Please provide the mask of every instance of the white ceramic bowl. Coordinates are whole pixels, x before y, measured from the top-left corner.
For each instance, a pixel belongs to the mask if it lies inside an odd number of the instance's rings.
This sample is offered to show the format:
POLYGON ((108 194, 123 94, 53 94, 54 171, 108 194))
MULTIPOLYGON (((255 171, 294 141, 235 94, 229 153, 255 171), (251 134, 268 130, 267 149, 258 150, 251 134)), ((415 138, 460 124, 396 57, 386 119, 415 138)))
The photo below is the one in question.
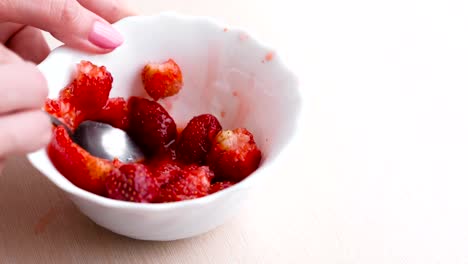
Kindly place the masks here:
POLYGON ((147 17, 132 17, 121 20, 114 25, 125 36, 125 43, 112 53, 101 55, 83 53, 66 47, 57 48, 39 67, 48 81, 51 99, 57 97, 59 91, 70 82, 73 69, 80 60, 89 60, 98 65, 105 65, 115 78, 111 96, 144 95, 139 73, 145 63, 152 61, 161 62, 171 57, 179 64, 184 76, 185 85, 179 95, 162 102, 175 119, 178 126, 183 126, 194 116, 203 113, 211 113, 217 116, 224 128, 247 127, 253 134, 264 155, 259 169, 243 181, 228 189, 199 199, 163 204, 140 204, 114 200, 92 194, 75 186, 56 170, 43 149, 29 155, 29 159, 34 166, 68 195, 81 211, 96 223, 116 233, 137 239, 150 240, 172 240, 190 237, 206 232, 220 225, 236 213, 246 199, 253 186, 260 184, 262 180, 274 173, 276 166, 282 166, 281 157, 285 155, 285 148, 294 137, 300 108, 300 96, 296 79, 283 64, 273 50, 261 44, 243 31, 226 26, 204 17, 190 17, 169 13, 147 17))

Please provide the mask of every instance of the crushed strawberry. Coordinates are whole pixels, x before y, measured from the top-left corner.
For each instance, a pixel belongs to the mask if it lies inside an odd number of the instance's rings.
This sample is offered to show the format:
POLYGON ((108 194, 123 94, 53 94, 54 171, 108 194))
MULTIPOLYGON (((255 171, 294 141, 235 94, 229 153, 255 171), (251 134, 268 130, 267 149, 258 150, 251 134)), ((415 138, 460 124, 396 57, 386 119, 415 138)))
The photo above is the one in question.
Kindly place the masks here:
POLYGON ((146 163, 147 166, 153 174, 157 180, 159 184, 163 186, 173 179, 177 177, 180 173, 182 169, 183 165, 180 163, 174 160, 166 158, 161 159, 153 159, 146 163))
POLYGON ((77 67, 77 71, 75 79, 66 87, 60 91, 58 99, 48 99, 45 104, 45 110, 59 119, 74 130, 80 123, 86 119, 92 119, 95 115, 101 111, 102 107, 106 104, 111 88, 113 79, 110 73, 103 66, 99 67, 87 61, 82 61, 77 67))
POLYGON ((157 102, 142 98, 132 97, 128 101, 129 117, 129 134, 148 156, 152 156, 166 152, 169 146, 176 138, 177 134, 175 122, 163 107, 157 102))
POLYGON ((84 116, 76 111, 76 110, 69 102, 59 99, 47 99, 44 108, 44 110, 58 118, 60 120, 70 128, 74 129, 84 120, 84 116))
POLYGON ((83 112, 87 117, 101 110, 102 108, 107 102, 112 85, 113 78, 104 66, 99 67, 87 61, 81 61, 77 68, 76 76, 71 84, 67 88, 62 91, 61 99, 69 99, 71 104, 79 111, 83 112))
POLYGON ((132 163, 134 164, 126 164, 118 168, 113 169, 105 179, 106 194, 109 198, 126 201, 144 203, 149 203, 154 201, 159 192, 159 188, 156 180, 146 166, 142 164, 132 163))
POLYGON ((123 130, 127 130, 129 125, 128 120, 128 110, 127 103, 125 99, 121 97, 115 98, 110 98, 104 107, 91 118, 95 121, 106 123, 111 125, 114 127, 119 128, 123 130))
POLYGON ((149 96, 156 100, 177 94, 181 89, 183 85, 183 80, 182 73, 178 65, 171 58, 165 62, 160 64, 156 63, 150 63, 145 66, 141 74, 144 87, 149 96))
POLYGON ((239 129, 222 131, 222 127, 216 117, 210 114, 204 114, 194 117, 183 130, 178 130, 174 121, 163 106, 155 101, 176 94, 183 86, 182 74, 177 64, 172 59, 160 64, 147 64, 141 74, 145 89, 153 100, 135 97, 130 97, 128 101, 123 98, 109 98, 113 78, 104 66, 99 67, 84 60, 78 65, 76 77, 68 86, 61 90, 58 99, 48 99, 44 107, 46 111, 56 116, 73 130, 84 120, 92 120, 102 122, 127 131, 144 152, 147 159, 140 162, 124 164, 118 160, 110 161, 94 157, 73 142, 63 126, 54 128, 53 137, 47 148, 48 155, 58 171, 78 187, 96 194, 119 200, 144 203, 181 201, 202 197, 228 188, 251 174, 260 165, 261 153, 256 144, 251 133, 245 129, 239 129))
POLYGON ((103 195, 105 194, 104 179, 113 168, 112 162, 92 156, 87 152, 72 141, 64 128, 60 126, 54 129, 52 140, 49 144, 47 150, 48 154, 56 169, 75 185, 83 189, 93 193, 103 195))
POLYGON ((169 202, 193 199, 208 195, 210 187, 210 183, 214 176, 213 172, 206 166, 193 165, 180 168, 176 166, 169 168, 170 176, 167 183, 161 185, 160 192, 156 201, 159 202, 169 202))
POLYGON ((257 146, 251 133, 247 130, 243 128, 239 128, 232 130, 227 130, 219 132, 213 141, 213 145, 207 157, 207 162, 209 166, 214 172, 217 178, 235 182, 239 182, 249 175, 258 168, 261 158, 261 153, 257 146))
POLYGON ((218 182, 211 184, 209 192, 211 194, 225 189, 230 187, 235 184, 235 183, 227 181, 221 181, 223 182, 218 182))
POLYGON ((207 153, 211 148, 212 140, 222 128, 216 117, 210 114, 205 114, 193 117, 182 132, 178 140, 177 153, 177 158, 189 164, 194 163, 202 164, 205 162, 207 153))

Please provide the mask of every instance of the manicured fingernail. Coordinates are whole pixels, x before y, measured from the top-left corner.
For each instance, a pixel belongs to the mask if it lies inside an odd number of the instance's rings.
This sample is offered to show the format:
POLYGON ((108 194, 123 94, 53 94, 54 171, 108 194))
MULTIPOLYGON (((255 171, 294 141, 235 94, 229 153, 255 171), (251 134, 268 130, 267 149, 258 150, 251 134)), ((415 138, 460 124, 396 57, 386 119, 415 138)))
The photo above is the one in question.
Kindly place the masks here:
POLYGON ((123 36, 110 25, 99 21, 96 21, 93 25, 93 27, 88 37, 89 41, 95 45, 102 48, 107 49, 113 49, 121 45, 124 41, 123 36))

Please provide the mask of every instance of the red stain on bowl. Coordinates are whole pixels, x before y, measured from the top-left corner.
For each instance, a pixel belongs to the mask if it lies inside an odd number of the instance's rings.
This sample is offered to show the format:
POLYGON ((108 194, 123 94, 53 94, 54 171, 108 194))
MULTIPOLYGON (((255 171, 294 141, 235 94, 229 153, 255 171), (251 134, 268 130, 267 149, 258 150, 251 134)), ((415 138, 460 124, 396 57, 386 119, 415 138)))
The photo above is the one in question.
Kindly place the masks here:
POLYGON ((248 39, 249 37, 250 36, 245 33, 240 33, 239 36, 239 40, 244 41, 248 39))
POLYGON ((223 119, 226 115, 226 112, 225 111, 221 111, 220 114, 220 115, 223 119))
POLYGON ((274 57, 274 52, 269 52, 265 55, 264 60, 265 61, 271 61, 274 57))
POLYGON ((172 101, 165 101, 164 104, 164 106, 167 111, 171 111, 173 105, 172 101))
POLYGON ((181 127, 177 126, 177 135, 180 135, 184 129, 185 127, 186 126, 181 127))
POLYGON ((224 28, 223 30, 224 32, 228 32, 228 28, 224 28))
POLYGON ((235 98, 236 97, 238 96, 238 92, 237 91, 233 91, 232 94, 235 98))
POLYGON ((167 98, 165 98, 161 101, 160 102, 163 106, 169 113, 172 110, 174 102, 176 101, 179 96, 178 94, 167 98))

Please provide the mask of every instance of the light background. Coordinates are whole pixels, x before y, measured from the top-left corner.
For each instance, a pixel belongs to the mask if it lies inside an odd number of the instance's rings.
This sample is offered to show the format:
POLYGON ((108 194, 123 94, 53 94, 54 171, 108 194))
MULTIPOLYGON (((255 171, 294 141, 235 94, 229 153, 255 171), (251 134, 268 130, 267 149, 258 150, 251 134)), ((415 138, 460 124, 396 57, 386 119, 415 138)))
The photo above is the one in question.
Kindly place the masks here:
POLYGON ((463 263, 468 263, 468 92, 468 1, 403 0, 389 1, 342 0, 316 1, 289 0, 185 1, 180 0, 164 1, 141 0, 132 2, 144 15, 170 9, 189 14, 214 16, 228 23, 243 27, 278 49, 300 77, 306 106, 297 156, 258 190, 248 207, 233 220, 212 232, 196 238, 167 243, 133 241, 113 234, 96 226, 79 213, 55 187, 41 176, 22 158, 11 159, 0 180, 0 263, 183 263, 463 263))

